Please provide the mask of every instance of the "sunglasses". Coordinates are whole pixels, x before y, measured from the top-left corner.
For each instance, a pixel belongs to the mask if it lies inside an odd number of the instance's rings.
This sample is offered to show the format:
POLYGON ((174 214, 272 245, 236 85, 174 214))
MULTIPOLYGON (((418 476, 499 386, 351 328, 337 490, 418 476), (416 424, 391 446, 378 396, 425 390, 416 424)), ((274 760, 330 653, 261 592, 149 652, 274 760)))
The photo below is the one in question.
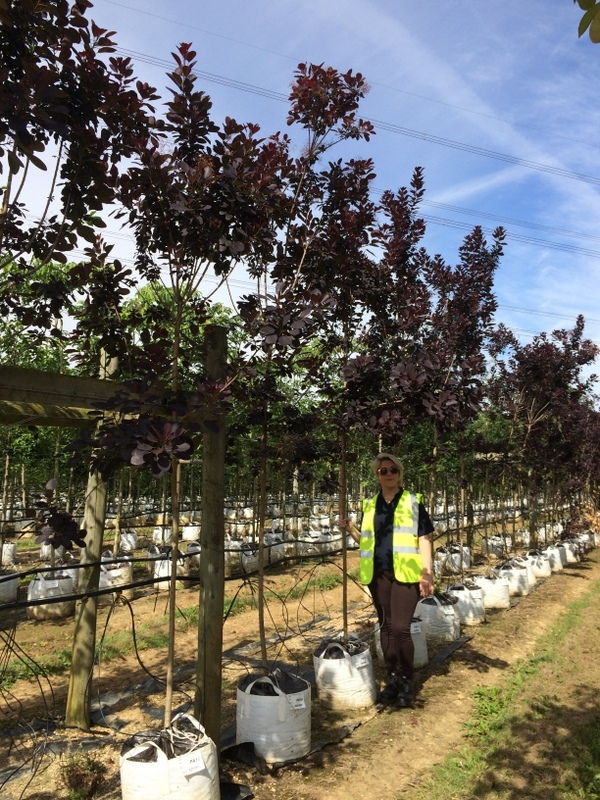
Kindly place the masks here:
POLYGON ((391 475, 395 475, 399 473, 399 469, 397 467, 393 466, 389 468, 384 467, 384 468, 377 469, 379 474, 384 476, 388 474, 388 471, 391 475))

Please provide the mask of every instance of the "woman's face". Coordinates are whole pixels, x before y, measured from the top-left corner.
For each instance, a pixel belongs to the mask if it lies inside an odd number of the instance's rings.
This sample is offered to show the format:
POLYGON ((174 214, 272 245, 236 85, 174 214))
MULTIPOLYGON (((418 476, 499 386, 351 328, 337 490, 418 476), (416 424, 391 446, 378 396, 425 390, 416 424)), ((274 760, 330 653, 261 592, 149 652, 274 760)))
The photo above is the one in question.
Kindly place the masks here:
POLYGON ((382 459, 378 466, 377 478, 382 488, 392 489, 399 487, 401 476, 399 471, 395 464, 388 459, 382 459))

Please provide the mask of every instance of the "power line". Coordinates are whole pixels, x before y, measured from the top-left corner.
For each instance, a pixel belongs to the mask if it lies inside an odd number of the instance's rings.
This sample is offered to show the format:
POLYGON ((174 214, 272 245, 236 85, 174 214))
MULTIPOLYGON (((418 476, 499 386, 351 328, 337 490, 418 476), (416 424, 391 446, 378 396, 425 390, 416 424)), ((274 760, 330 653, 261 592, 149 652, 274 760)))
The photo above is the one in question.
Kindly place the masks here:
MULTIPOLYGON (((424 141, 469 153, 557 176, 576 180, 594 185, 600 186, 600 177, 586 175, 543 163, 535 162, 484 148, 401 126, 365 116, 365 120, 370 122, 380 130, 424 141)), ((195 69, 194 74, 205 80, 271 99, 281 102, 288 102, 288 97, 284 94, 211 73, 195 69)), ((169 69, 173 66, 170 62, 123 48, 118 48, 119 52, 149 64, 169 69)))
POLYGON ((600 236, 585 233, 578 231, 572 231, 529 221, 525 221, 488 212, 479 211, 428 200, 422 200, 421 204, 457 213, 489 219, 501 223, 508 224, 555 233, 560 235, 600 242, 600 236))
POLYGON ((535 162, 468 144, 386 122, 370 118, 369 121, 375 125, 378 129, 405 136, 426 141, 443 146, 493 159, 558 176, 581 181, 595 185, 600 185, 600 177, 590 176, 574 172, 550 165, 535 162))
MULTIPOLYGON (((515 127, 519 127, 542 132, 548 135, 568 141, 594 148, 600 147, 593 141, 579 139, 554 132, 541 127, 511 120, 451 103, 387 84, 375 81, 369 81, 370 85, 377 86, 402 94, 454 109, 473 115, 500 122, 515 127)), ((140 9, 112 0, 104 0, 104 2, 160 20, 168 22, 190 30, 197 30, 207 35, 286 59, 297 63, 297 59, 292 56, 242 40, 214 32, 207 29, 140 9)))
MULTIPOLYGON (((523 308, 503 304, 499 304, 498 307, 507 310, 524 313, 529 315, 533 315, 573 321, 573 315, 560 314, 555 312, 549 312, 523 308)), ((588 317, 584 315, 585 321, 594 324, 600 324, 600 320, 588 317)))
MULTIPOLYGON (((600 258, 600 251, 591 250, 574 245, 546 240, 539 239, 510 231, 506 231, 506 238, 525 243, 574 254, 595 258, 600 258)), ((464 230, 472 230, 472 225, 466 222, 429 215, 422 215, 423 219, 430 223, 446 227, 464 230)), ((492 229, 481 226, 483 232, 489 235, 494 234, 492 229)))

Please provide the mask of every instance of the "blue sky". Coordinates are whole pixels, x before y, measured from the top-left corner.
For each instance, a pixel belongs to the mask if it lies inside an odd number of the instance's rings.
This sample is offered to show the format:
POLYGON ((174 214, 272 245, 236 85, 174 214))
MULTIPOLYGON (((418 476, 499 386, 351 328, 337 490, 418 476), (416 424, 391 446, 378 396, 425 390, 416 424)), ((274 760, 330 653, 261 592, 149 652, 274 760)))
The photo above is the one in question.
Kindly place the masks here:
MULTIPOLYGON (((265 135, 285 128, 286 104, 276 97, 288 94, 295 67, 302 60, 363 72, 372 89, 360 108, 362 115, 406 130, 404 134, 381 129, 370 143, 355 143, 342 154, 374 158, 378 189, 396 189, 409 182, 414 166, 424 167, 427 193, 422 212, 428 222, 425 246, 454 264, 462 238, 475 223, 490 231, 501 223, 510 234, 495 286, 500 307, 497 316, 527 343, 534 333, 572 326, 577 314, 585 314, 587 335, 600 345, 599 281, 600 277, 600 183, 600 107, 596 84, 600 47, 576 35, 581 12, 570 0, 523 0, 499 3, 424 0, 277 0, 228 0, 200 3, 189 0, 95 0, 90 16, 100 25, 115 31, 119 48, 135 53, 136 72, 166 96, 165 65, 178 42, 192 42, 198 54, 197 70, 217 77, 198 81, 213 99, 215 120, 228 116, 258 123, 265 135), (221 78, 276 93, 274 99, 222 84, 221 78)), ((115 237, 115 255, 128 255, 126 241, 115 237)), ((244 276, 239 275, 233 289, 244 292, 244 276)))

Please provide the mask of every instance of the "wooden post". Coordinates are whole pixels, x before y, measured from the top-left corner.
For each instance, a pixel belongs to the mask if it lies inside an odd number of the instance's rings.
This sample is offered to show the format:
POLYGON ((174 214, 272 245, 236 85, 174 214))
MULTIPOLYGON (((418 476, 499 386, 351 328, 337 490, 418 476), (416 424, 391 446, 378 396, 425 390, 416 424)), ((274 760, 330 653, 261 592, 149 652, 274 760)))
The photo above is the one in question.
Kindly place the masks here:
MULTIPOLYGON (((223 414, 210 420, 203 437, 202 498, 199 613, 198 650, 195 703, 195 715, 204 727, 207 733, 218 746, 221 732, 221 697, 223 614, 224 608, 224 476, 226 433, 226 420, 223 414)), ((225 377, 227 353, 227 340, 225 328, 208 325, 205 329, 204 350, 204 364, 207 377, 218 379, 225 377)))
MULTIPOLYGON (((97 608, 98 601, 97 596, 87 596, 78 601, 76 607, 71 669, 66 710, 66 725, 79 728, 83 730, 89 730, 91 722, 91 697, 89 691, 95 656, 97 608)), ((84 510, 84 526, 86 533, 86 546, 80 550, 80 564, 90 565, 79 569, 79 590, 85 592, 96 592, 99 584, 100 564, 106 513, 107 485, 97 471, 93 471, 88 479, 84 510)), ((103 353, 101 367, 101 377, 106 379, 117 371, 117 359, 108 362, 103 353)))
MULTIPOLYGON (((79 728, 83 730, 89 730, 91 722, 91 698, 89 690, 95 655, 97 605, 97 596, 89 596, 77 601, 76 609, 71 669, 66 710, 66 725, 79 728)), ((88 478, 85 503, 84 522, 86 533, 86 546, 81 549, 80 563, 88 565, 78 570, 80 591, 97 591, 99 582, 100 566, 105 517, 107 486, 96 470, 88 478)))

